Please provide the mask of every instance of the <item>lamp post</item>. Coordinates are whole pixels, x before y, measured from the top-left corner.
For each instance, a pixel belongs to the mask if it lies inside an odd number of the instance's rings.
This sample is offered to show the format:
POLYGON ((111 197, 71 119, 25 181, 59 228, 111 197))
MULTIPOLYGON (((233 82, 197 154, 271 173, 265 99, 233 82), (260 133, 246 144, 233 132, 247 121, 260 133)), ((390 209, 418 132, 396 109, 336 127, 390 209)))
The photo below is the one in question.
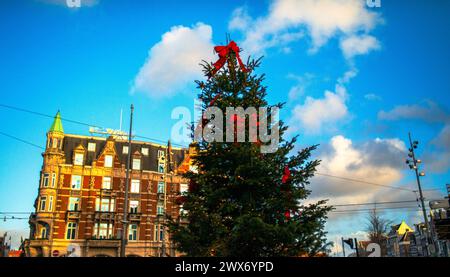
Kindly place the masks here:
POLYGON ((423 193, 421 185, 420 178, 421 177, 425 176, 425 172, 419 172, 419 170, 418 166, 422 161, 416 157, 415 152, 414 150, 418 148, 419 142, 417 141, 413 141, 411 137, 411 133, 409 132, 408 134, 410 147, 409 150, 408 157, 410 157, 406 159, 406 164, 408 164, 410 169, 414 170, 418 187, 419 193, 419 199, 421 202, 421 204, 424 220, 426 231, 426 246, 427 254, 429 254, 428 244, 429 244, 428 240, 430 237, 430 227, 425 207, 423 193))
POLYGON ((126 177, 125 186, 124 205, 122 225, 121 241, 120 256, 121 257, 125 257, 126 253, 127 236, 128 222, 128 218, 127 220, 128 214, 128 202, 129 180, 129 175, 131 155, 132 150, 131 149, 132 128, 132 124, 134 107, 135 106, 131 105, 130 120, 130 124, 128 140, 128 151, 126 169, 126 177))

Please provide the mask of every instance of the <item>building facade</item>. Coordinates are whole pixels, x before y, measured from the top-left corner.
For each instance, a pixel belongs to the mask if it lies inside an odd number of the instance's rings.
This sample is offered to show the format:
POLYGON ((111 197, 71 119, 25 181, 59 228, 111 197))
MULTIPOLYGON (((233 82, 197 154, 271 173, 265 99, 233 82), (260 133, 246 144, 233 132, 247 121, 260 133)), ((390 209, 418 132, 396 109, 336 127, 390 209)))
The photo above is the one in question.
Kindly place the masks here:
POLYGON ((126 140, 119 136, 102 137, 73 135, 64 133, 59 111, 47 135, 47 140, 40 177, 38 193, 34 206, 36 211, 30 216, 30 237, 24 248, 27 256, 118 256, 120 252, 120 239, 124 228, 123 219, 127 155, 131 153, 128 190, 128 227, 125 231, 127 239, 126 256, 178 256, 164 224, 168 217, 182 221, 182 207, 175 201, 179 195, 188 188, 187 181, 179 175, 189 169, 189 157, 193 152, 193 148, 185 149, 171 147, 170 142, 166 145, 137 141, 133 140, 130 149, 126 140))

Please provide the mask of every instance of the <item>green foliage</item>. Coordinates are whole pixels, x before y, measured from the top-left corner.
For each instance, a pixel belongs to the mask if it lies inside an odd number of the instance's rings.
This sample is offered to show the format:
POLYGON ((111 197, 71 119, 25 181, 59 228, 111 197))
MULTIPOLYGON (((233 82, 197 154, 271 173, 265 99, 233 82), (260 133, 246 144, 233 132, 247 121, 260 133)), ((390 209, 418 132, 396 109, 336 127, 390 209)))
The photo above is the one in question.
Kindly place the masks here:
MULTIPOLYGON (((326 201, 305 205, 304 200, 311 194, 307 187, 320 161, 310 159, 311 153, 317 146, 308 147, 292 154, 297 137, 287 141, 282 138, 287 128, 280 120, 279 127, 281 137, 278 150, 274 153, 261 154, 259 143, 250 142, 236 143, 215 142, 211 143, 204 141, 197 142, 198 154, 194 162, 199 172, 187 172, 184 177, 190 180, 190 190, 184 196, 183 208, 187 213, 188 225, 174 220, 169 224, 171 235, 179 250, 189 256, 229 256, 252 257, 313 255, 326 249, 329 245, 326 241, 324 227, 327 213, 332 208, 325 205, 326 201), (281 180, 286 164, 291 169, 291 178, 284 184, 281 180), (292 212, 290 219, 285 216, 286 210, 292 212)), ((264 75, 253 74, 262 60, 248 60, 246 65, 250 73, 246 73, 240 70, 232 53, 228 61, 228 66, 224 66, 220 71, 205 82, 196 81, 201 92, 198 97, 205 103, 202 108, 207 108, 210 102, 219 94, 214 105, 225 111, 225 107, 283 107, 282 103, 271 106, 265 100, 267 87, 263 86, 264 75)), ((202 65, 206 76, 212 71, 212 65, 206 62, 202 65)))

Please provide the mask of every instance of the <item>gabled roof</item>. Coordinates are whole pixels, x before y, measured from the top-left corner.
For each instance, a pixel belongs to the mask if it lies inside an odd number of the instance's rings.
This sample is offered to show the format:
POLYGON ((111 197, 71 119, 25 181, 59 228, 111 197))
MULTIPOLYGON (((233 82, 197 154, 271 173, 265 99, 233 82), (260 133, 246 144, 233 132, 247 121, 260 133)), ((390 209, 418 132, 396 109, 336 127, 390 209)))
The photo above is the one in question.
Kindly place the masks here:
POLYGON ((49 132, 57 132, 64 133, 64 132, 62 124, 60 113, 60 111, 58 111, 54 118, 54 120, 49 130, 49 132))

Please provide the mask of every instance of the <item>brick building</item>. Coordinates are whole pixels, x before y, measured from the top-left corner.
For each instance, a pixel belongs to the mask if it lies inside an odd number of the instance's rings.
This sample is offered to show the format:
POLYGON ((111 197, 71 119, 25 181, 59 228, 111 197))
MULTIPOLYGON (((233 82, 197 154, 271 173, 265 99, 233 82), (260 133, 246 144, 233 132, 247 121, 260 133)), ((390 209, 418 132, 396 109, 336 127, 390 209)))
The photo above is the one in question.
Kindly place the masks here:
POLYGON ((193 148, 186 149, 171 147, 170 142, 166 145, 137 141, 132 141, 131 149, 128 149, 128 142, 120 136, 101 137, 73 135, 64 133, 59 111, 47 135, 47 140, 40 177, 38 193, 34 206, 36 211, 30 217, 30 239, 26 241, 25 249, 27 256, 70 256, 74 248, 78 256, 119 256, 120 246, 125 189, 126 163, 128 152, 131 151, 128 218, 127 243, 126 252, 127 256, 161 256, 164 250, 165 256, 174 256, 178 255, 163 224, 167 216, 181 220, 180 213, 182 209, 176 202, 179 193, 187 189, 187 182, 179 175, 189 169, 189 158, 193 153, 193 148))

